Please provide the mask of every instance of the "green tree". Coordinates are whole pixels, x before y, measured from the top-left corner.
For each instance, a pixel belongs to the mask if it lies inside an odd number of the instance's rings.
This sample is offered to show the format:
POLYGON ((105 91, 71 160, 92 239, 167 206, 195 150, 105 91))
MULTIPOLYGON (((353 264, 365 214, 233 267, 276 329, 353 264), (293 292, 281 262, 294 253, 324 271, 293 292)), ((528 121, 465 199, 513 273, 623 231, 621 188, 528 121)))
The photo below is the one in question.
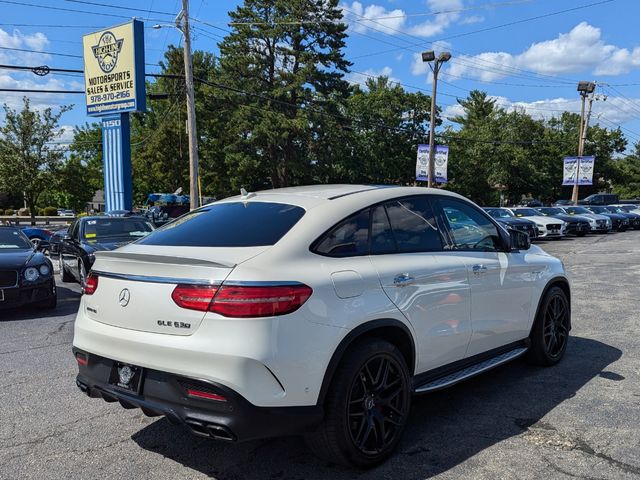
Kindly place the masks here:
POLYGON ((340 103, 348 96, 350 89, 343 76, 350 64, 343 57, 347 27, 342 21, 342 12, 336 0, 245 0, 243 4, 229 14, 233 24, 233 31, 220 43, 221 59, 221 83, 233 89, 221 89, 222 105, 237 105, 230 110, 225 158, 229 171, 235 172, 230 185, 234 190, 243 185, 250 189, 264 187, 264 180, 269 179, 267 186, 279 187, 310 181, 314 174, 313 164, 309 160, 309 152, 316 133, 321 131, 325 122, 335 123, 328 115, 316 113, 340 109, 333 104, 340 103))
POLYGON ((59 122, 61 115, 72 107, 62 106, 55 114, 50 107, 40 112, 31 108, 29 100, 25 97, 23 101, 23 107, 21 111, 14 110, 5 104, 5 123, 0 129, 0 188, 16 192, 23 192, 24 198, 33 218, 37 212, 37 204, 41 195, 56 183, 56 173, 61 166, 64 155, 62 149, 52 144, 61 133, 59 122))

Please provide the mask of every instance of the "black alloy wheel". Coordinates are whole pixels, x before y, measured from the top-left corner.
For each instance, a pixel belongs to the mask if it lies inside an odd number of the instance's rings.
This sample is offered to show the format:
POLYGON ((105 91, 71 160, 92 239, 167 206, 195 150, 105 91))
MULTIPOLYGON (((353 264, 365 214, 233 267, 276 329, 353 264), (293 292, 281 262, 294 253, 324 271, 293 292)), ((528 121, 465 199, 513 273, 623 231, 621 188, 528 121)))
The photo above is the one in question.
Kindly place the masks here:
POLYGON ((406 389, 402 368, 393 357, 385 354, 380 354, 368 359, 354 379, 349 393, 347 414, 350 437, 355 446, 365 455, 378 455, 388 449, 390 445, 395 443, 396 438, 402 429, 407 415, 406 406, 406 389))
POLYGON ((400 440, 409 416, 412 390, 410 373, 402 352, 390 342, 376 338, 363 338, 349 348, 337 368, 324 400, 324 419, 317 429, 305 436, 308 444, 315 454, 330 461, 351 467, 370 468, 380 464, 390 456, 400 440))
POLYGON ((559 295, 555 295, 549 300, 544 316, 544 327, 543 332, 544 342, 547 354, 553 358, 560 356, 566 347, 569 330, 569 309, 566 297, 559 295))
POLYGON ((543 366, 551 366, 560 361, 566 351, 571 323, 571 310, 569 300, 564 290, 558 286, 554 286, 549 289, 541 300, 536 318, 530 334, 531 344, 527 356, 531 363, 543 366))

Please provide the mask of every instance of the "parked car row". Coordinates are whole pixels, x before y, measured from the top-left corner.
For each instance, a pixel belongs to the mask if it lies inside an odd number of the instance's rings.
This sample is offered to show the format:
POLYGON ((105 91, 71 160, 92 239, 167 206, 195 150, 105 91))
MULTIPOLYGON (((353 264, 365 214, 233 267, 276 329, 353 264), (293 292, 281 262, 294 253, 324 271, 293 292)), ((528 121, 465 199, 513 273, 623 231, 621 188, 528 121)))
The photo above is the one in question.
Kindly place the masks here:
POLYGON ((599 206, 595 205, 583 206, 569 206, 541 207, 534 208, 526 207, 516 207, 510 208, 486 207, 485 209, 490 215, 504 226, 528 233, 531 239, 561 238, 567 235, 583 236, 589 233, 605 233, 611 231, 621 232, 630 229, 640 230, 640 210, 637 205, 619 205, 599 206))

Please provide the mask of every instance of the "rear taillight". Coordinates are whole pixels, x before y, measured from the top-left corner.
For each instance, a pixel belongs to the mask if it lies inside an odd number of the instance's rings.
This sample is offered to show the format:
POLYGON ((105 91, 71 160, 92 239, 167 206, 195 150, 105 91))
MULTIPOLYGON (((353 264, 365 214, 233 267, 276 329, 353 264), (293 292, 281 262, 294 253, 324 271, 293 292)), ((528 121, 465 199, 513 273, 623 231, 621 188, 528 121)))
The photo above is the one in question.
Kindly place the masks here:
POLYGON ((180 307, 197 310, 214 312, 227 317, 246 318, 284 315, 293 312, 305 303, 312 293, 312 288, 302 284, 293 285, 257 286, 238 286, 206 287, 187 285, 177 285, 172 294, 173 301, 180 307))
POLYGON ((98 287, 98 275, 93 272, 90 272, 86 280, 85 285, 82 292, 86 295, 90 295, 94 294, 98 287))
POLYGON ((172 298, 177 305, 183 308, 202 311, 207 311, 211 302, 218 290, 218 286, 203 286, 178 284, 172 293, 172 298))

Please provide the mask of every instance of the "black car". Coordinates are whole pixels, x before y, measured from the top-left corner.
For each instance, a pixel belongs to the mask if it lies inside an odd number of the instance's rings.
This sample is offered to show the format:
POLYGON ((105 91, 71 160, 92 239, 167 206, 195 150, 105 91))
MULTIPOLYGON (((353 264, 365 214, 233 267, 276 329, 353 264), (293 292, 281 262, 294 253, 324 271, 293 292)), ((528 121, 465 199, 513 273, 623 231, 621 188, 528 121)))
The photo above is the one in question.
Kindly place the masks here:
POLYGON ((39 247, 35 247, 26 235, 18 228, 0 226, 0 308, 18 307, 29 304, 33 304, 47 308, 55 308, 57 301, 57 296, 51 261, 39 250, 46 248, 48 242, 42 241, 39 247))
POLYGON ((64 228, 54 232, 51 236, 49 240, 49 253, 52 258, 57 258, 62 240, 66 236, 68 232, 68 228, 64 228))
POLYGON ((516 230, 522 231, 528 234, 531 239, 538 237, 538 231, 535 222, 521 218, 515 217, 512 213, 505 209, 497 207, 487 207, 483 209, 497 221, 506 227, 516 230))
POLYGON ((568 224, 565 231, 566 235, 575 235, 581 237, 586 235, 591 229, 589 220, 587 218, 576 215, 567 215, 561 208, 553 207, 540 207, 535 209, 542 215, 556 218, 562 220, 568 224))
POLYGON ((618 206, 605 206, 611 213, 616 213, 625 216, 629 221, 629 228, 633 228, 635 230, 640 230, 640 214, 634 213, 627 210, 618 206))
POLYGON ((144 217, 125 217, 91 216, 78 219, 72 223, 59 246, 59 252, 58 259, 61 278, 63 282, 69 282, 76 281, 84 287, 87 275, 95 260, 95 253, 101 251, 109 251, 132 242, 149 234, 155 228, 144 217))
POLYGON ((614 213, 604 206, 599 206, 591 205, 586 207, 590 212, 597 214, 604 215, 610 218, 612 223, 612 229, 621 232, 625 231, 629 228, 630 224, 629 219, 625 215, 614 213))

